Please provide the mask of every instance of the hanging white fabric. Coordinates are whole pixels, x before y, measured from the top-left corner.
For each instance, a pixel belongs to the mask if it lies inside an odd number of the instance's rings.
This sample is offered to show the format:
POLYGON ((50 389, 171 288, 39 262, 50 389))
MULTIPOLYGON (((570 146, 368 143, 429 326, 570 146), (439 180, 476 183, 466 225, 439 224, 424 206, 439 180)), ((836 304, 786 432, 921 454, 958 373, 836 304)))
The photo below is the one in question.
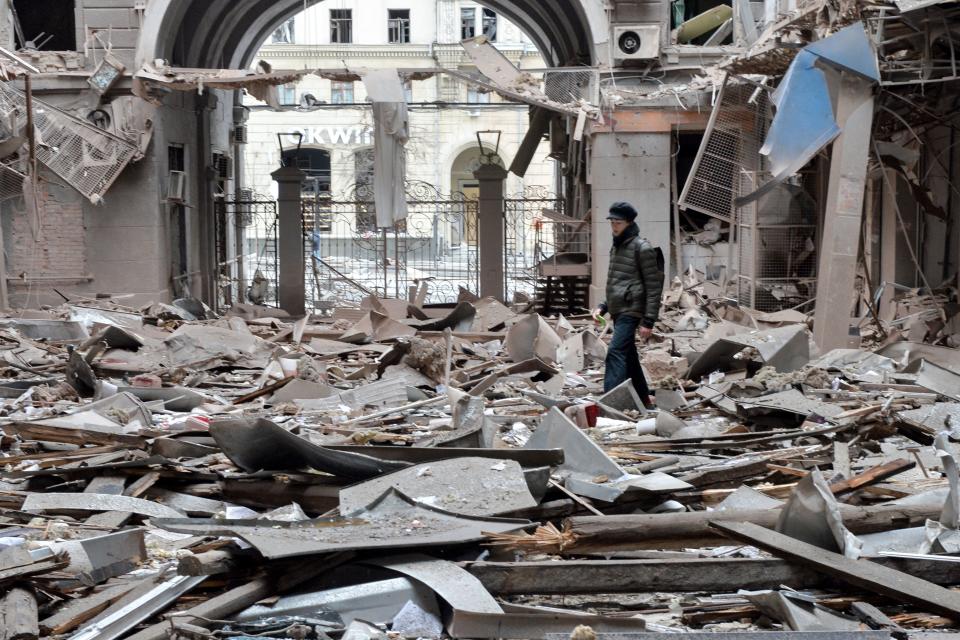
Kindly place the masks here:
POLYGON ((373 104, 374 128, 374 200, 378 227, 394 227, 398 221, 405 220, 408 214, 405 187, 405 145, 409 136, 407 105, 402 84, 398 72, 393 69, 371 69, 360 71, 369 97, 373 104))

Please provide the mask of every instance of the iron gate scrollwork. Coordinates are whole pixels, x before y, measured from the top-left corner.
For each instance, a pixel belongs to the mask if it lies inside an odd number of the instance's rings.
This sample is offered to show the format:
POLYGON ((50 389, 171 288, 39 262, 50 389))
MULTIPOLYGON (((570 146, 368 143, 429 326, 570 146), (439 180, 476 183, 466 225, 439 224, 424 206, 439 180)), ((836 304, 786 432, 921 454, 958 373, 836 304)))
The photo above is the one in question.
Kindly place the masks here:
POLYGON ((277 203, 269 196, 248 192, 239 199, 232 197, 215 200, 215 243, 217 266, 217 303, 221 309, 242 301, 276 307, 278 303, 277 297, 278 265, 278 226, 277 203))
POLYGON ((372 184, 356 183, 343 194, 318 193, 302 202, 307 272, 307 307, 321 311, 346 302, 356 302, 368 295, 405 299, 410 286, 425 281, 429 284, 428 303, 448 303, 457 301, 460 286, 476 292, 479 280, 477 224, 477 203, 462 193, 443 194, 434 185, 419 181, 410 181, 406 184, 408 217, 394 228, 377 229, 372 184))
POLYGON ((512 195, 504 199, 505 247, 504 253, 505 291, 508 300, 513 299, 517 293, 533 298, 539 276, 539 266, 541 262, 553 256, 557 251, 561 239, 556 236, 553 224, 544 228, 543 211, 548 208, 560 214, 564 212, 564 200, 542 186, 527 186, 523 192, 512 195))

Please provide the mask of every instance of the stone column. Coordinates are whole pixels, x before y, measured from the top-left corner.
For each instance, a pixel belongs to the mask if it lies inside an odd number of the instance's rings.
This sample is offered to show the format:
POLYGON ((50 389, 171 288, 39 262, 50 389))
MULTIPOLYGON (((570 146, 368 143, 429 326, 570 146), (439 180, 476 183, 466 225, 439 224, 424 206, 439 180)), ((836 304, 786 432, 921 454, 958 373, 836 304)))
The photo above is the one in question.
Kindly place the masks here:
POLYGON ((491 296, 503 302, 505 293, 504 254, 505 238, 503 185, 507 175, 506 170, 498 165, 484 164, 473 173, 479 183, 478 224, 479 264, 480 268, 480 297, 491 296))
POLYGON ((590 169, 592 208, 592 266, 590 294, 590 303, 592 307, 604 300, 606 280, 612 237, 606 216, 611 204, 618 201, 630 202, 638 212, 637 223, 641 233, 652 245, 660 247, 666 256, 670 256, 671 180, 672 161, 670 132, 659 132, 597 132, 591 138, 590 169))
POLYGON ((305 176, 304 172, 295 167, 283 167, 270 174, 278 184, 278 247, 279 263, 278 286, 278 300, 280 308, 295 316, 305 315, 305 269, 304 244, 301 205, 302 184, 305 176))
POLYGON ((832 144, 829 182, 820 250, 814 323, 814 339, 822 353, 848 345, 851 325, 851 310, 854 299, 860 234, 873 119, 873 89, 872 84, 844 70, 841 74, 836 119, 842 131, 832 144))

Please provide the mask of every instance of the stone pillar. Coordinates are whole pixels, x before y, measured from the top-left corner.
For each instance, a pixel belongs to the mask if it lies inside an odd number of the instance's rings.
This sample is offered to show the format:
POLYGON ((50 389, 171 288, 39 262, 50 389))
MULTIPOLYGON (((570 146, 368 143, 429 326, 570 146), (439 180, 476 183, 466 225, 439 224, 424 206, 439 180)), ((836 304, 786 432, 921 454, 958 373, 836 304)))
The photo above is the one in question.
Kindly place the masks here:
POLYGON ((829 184, 827 194, 817 277, 816 307, 814 321, 814 340, 822 353, 848 346, 857 270, 860 233, 870 146, 874 102, 872 84, 845 70, 841 75, 836 119, 842 131, 832 144, 829 184))
POLYGON ((302 184, 305 176, 304 172, 295 167, 282 167, 270 175, 278 184, 278 247, 279 263, 278 286, 278 300, 280 308, 295 316, 305 315, 305 268, 304 245, 301 204, 302 184))
POLYGON ((480 297, 493 297, 504 302, 505 290, 504 257, 505 237, 504 199, 503 188, 507 173, 505 169, 495 164, 484 164, 473 173, 479 184, 478 219, 478 235, 480 278, 480 297))
POLYGON ((606 216, 611 204, 618 201, 630 202, 638 212, 637 222, 641 233, 652 245, 660 247, 666 256, 670 256, 671 180, 672 161, 671 150, 671 137, 669 131, 659 132, 598 132, 593 135, 589 162, 592 205, 592 266, 590 294, 591 307, 604 300, 606 280, 612 237, 606 216))

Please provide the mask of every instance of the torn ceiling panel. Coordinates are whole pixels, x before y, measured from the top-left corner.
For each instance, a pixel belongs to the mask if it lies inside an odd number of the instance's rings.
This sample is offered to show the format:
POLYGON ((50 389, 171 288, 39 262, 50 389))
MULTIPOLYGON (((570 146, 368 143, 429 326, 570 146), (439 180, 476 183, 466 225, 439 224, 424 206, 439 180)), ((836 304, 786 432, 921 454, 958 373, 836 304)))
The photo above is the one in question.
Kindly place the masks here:
POLYGON ((262 65, 256 70, 220 69, 194 69, 170 67, 148 63, 135 73, 133 91, 135 95, 156 105, 161 105, 164 90, 191 91, 202 91, 206 88, 229 90, 244 89, 255 98, 276 108, 280 107, 275 87, 286 84, 297 82, 312 71, 308 70, 282 70, 274 71, 267 65, 262 65))
MULTIPOLYGON (((551 99, 541 88, 541 81, 530 74, 520 70, 483 36, 461 41, 462 46, 479 71, 488 81, 454 70, 447 69, 443 71, 466 82, 490 89, 506 98, 549 109, 567 115, 579 116, 586 106, 581 103, 577 105, 559 103, 551 99)), ((586 115, 595 119, 600 119, 600 111, 591 107, 586 109, 586 115)))
POLYGON ((153 521, 156 526, 171 531, 196 535, 220 535, 240 537, 254 547, 266 558, 273 559, 349 550, 407 548, 477 541, 485 538, 487 533, 501 533, 516 530, 531 524, 524 520, 473 517, 454 514, 415 502, 395 489, 391 489, 366 508, 340 517, 322 518, 293 523, 265 520, 169 519, 153 521))

